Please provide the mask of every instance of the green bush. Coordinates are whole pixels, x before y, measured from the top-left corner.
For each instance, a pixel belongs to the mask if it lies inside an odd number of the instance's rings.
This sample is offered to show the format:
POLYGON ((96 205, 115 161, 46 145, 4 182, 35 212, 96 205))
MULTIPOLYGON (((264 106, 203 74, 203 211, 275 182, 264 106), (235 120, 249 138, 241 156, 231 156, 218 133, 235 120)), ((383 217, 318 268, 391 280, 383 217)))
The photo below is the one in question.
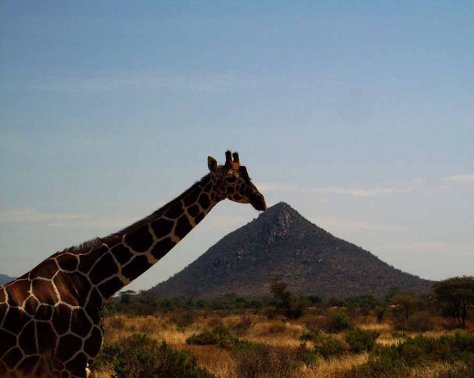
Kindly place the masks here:
POLYGON ((369 378, 376 377, 391 378, 408 377, 410 371, 408 367, 404 365, 401 361, 393 359, 393 358, 387 355, 376 356, 370 355, 369 360, 367 363, 361 365, 355 366, 344 374, 344 378, 369 378))
POLYGON ((114 371, 112 377, 117 378, 184 378, 211 378, 214 376, 205 369, 198 366, 195 356, 191 353, 187 351, 176 350, 164 342, 160 343, 144 335, 134 334, 110 346, 105 347, 97 364, 105 364, 110 366, 114 371))
POLYGON ((377 306, 380 306, 381 303, 372 295, 360 295, 360 296, 348 298, 344 301, 344 306, 353 309, 359 309, 362 313, 366 315, 372 310, 376 309, 377 306))
POLYGON ((300 338, 301 341, 317 341, 321 338, 323 334, 320 330, 316 329, 305 329, 301 335, 300 338))
POLYGON ((445 362, 451 364, 458 364, 460 367, 456 369, 456 377, 466 370, 469 374, 464 376, 468 377, 472 371, 472 362, 474 350, 474 335, 466 333, 452 336, 442 336, 438 338, 431 338, 420 336, 413 338, 408 338, 403 342, 399 344, 386 347, 378 347, 370 354, 368 363, 352 368, 344 377, 356 378, 361 377, 391 377, 408 376, 408 369, 422 365, 428 365, 435 362, 445 362))
POLYGON ((314 343, 314 347, 310 353, 327 359, 328 358, 339 356, 347 352, 349 347, 344 341, 340 340, 334 336, 326 334, 319 330, 307 329, 302 334, 300 338, 303 342, 310 341, 314 343))
POLYGON ((240 340, 234 344, 231 351, 232 355, 237 358, 243 356, 247 354, 257 353, 261 351, 262 345, 246 340, 240 340))
POLYGON ((474 335, 466 333, 459 333, 453 336, 442 336, 438 338, 432 338, 420 336, 413 338, 409 338, 401 344, 392 347, 396 356, 404 361, 408 366, 415 366, 423 363, 435 361, 443 361, 450 362, 461 361, 471 357, 474 352, 474 335))
POLYGON ((231 347, 238 342, 238 338, 227 328, 221 325, 219 325, 211 329, 204 331, 198 334, 195 334, 186 339, 186 344, 197 345, 217 345, 224 348, 231 347))
POLYGON ((338 312, 331 314, 329 317, 329 321, 327 326, 327 330, 328 332, 337 333, 341 332, 345 330, 350 329, 352 328, 352 324, 347 314, 342 312, 338 312))
POLYGON ((315 341, 314 352, 320 356, 326 359, 333 357, 337 357, 340 356, 348 351, 348 345, 344 342, 333 336, 327 335, 322 334, 319 339, 315 341))
POLYGON ((317 363, 317 362, 319 355, 315 349, 311 348, 307 348, 306 344, 305 342, 301 343, 297 351, 298 355, 298 359, 308 366, 311 366, 317 363))
POLYGON ((380 336, 380 332, 369 330, 364 330, 357 327, 351 330, 350 330, 345 340, 349 346, 352 353, 360 353, 373 350, 376 344, 376 339, 380 336))

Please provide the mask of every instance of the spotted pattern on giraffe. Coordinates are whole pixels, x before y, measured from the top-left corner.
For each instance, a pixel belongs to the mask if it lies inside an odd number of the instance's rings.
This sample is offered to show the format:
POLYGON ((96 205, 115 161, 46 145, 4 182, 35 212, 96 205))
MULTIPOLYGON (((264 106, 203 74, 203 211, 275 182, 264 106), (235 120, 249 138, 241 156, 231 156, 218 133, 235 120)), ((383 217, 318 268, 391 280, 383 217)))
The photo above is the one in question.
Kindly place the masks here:
POLYGON ((100 351, 104 334, 101 321, 101 309, 111 296, 144 272, 164 256, 202 220, 217 203, 226 198, 239 202, 250 203, 258 210, 264 210, 266 206, 264 198, 250 181, 245 167, 240 166, 238 155, 226 152, 226 164, 219 166, 213 158, 208 159, 209 173, 178 197, 147 217, 118 232, 103 238, 98 238, 54 254, 27 273, 16 280, 0 287, 0 377, 14 377, 18 375, 30 377, 89 377, 88 366, 100 351))

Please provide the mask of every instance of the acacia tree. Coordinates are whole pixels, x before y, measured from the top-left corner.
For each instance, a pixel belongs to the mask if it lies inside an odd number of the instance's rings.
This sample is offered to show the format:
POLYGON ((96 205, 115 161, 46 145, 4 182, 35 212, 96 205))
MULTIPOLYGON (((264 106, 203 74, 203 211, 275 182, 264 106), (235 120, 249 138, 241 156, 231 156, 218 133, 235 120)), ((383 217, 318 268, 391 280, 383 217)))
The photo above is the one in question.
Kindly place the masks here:
POLYGON ((416 295, 404 292, 400 292, 393 295, 390 300, 391 305, 395 306, 396 312, 402 316, 404 321, 408 322, 411 315, 412 315, 421 308, 421 299, 416 295))
POLYGON ((290 319, 297 319, 303 315, 305 304, 301 299, 297 298, 289 291, 287 289, 288 284, 285 282, 274 277, 271 282, 271 291, 273 295, 273 302, 276 307, 276 310, 282 313, 286 317, 290 319))
POLYGON ((465 328, 466 324, 466 320, 469 314, 470 308, 474 307, 474 276, 464 276, 462 277, 456 277, 435 283, 433 287, 437 302, 441 304, 444 314, 457 320, 458 324, 461 328, 465 328))

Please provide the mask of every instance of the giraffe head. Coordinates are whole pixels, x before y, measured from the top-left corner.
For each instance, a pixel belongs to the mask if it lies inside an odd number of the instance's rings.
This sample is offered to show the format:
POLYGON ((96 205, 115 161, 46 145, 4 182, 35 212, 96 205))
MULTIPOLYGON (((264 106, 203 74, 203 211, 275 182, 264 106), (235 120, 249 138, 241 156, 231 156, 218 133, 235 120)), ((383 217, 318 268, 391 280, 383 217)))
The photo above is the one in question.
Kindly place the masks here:
POLYGON ((263 211, 267 208, 265 200, 263 196, 252 182, 245 166, 240 165, 239 156, 237 152, 232 153, 229 151, 226 152, 226 161, 224 165, 218 165, 216 160, 209 156, 208 159, 208 166, 215 184, 214 189, 223 197, 239 203, 250 203, 256 210, 263 211))

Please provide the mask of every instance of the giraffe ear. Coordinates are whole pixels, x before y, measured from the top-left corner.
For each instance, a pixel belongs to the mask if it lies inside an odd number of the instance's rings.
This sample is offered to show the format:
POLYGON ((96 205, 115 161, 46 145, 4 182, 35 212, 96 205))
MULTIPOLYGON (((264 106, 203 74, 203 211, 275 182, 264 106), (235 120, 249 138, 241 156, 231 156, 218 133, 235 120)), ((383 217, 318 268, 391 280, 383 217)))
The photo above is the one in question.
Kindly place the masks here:
POLYGON ((215 172, 217 169, 217 162, 213 157, 209 156, 208 157, 208 167, 211 172, 215 172))

